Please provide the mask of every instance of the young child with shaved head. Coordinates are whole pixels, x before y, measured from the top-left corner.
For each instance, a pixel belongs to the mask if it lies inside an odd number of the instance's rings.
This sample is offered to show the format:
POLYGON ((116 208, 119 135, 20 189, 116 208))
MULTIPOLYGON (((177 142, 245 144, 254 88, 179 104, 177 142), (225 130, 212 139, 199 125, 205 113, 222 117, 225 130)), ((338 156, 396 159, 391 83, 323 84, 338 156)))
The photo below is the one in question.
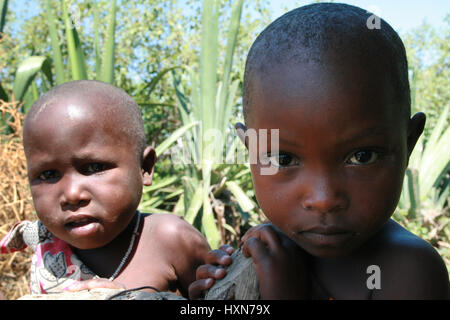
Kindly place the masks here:
POLYGON ((35 251, 31 269, 31 293, 52 293, 66 290, 75 291, 97 287, 128 288, 146 287, 187 296, 187 287, 195 278, 195 270, 203 262, 209 247, 204 237, 192 226, 177 216, 171 215, 140 213, 137 209, 142 195, 143 185, 151 185, 156 158, 155 150, 146 144, 144 128, 139 107, 128 94, 114 86, 97 81, 82 80, 66 83, 52 89, 35 102, 26 117, 23 135, 29 182, 38 221, 18 223, 1 242, 2 253, 17 251, 29 246, 35 251))
MULTIPOLYGON (((250 163, 256 198, 270 223, 252 228, 242 239, 242 253, 252 258, 259 282, 259 291, 261 299, 447 299, 449 279, 443 259, 432 246, 391 219, 398 202, 409 157, 424 128, 426 116, 422 113, 410 115, 410 93, 405 49, 399 35, 381 18, 378 28, 373 28, 371 13, 351 5, 332 3, 319 3, 298 8, 287 13, 269 25, 254 41, 247 58, 244 79, 244 123, 237 126, 248 149, 247 130, 279 130, 278 146, 272 145, 271 136, 267 136, 267 147, 258 142, 257 163, 250 163), (262 174, 264 168, 276 169, 273 174, 262 174)), ((227 272, 222 267, 231 263, 232 248, 228 246, 208 254, 208 263, 197 269, 197 280, 190 287, 190 298, 197 298, 227 272)))

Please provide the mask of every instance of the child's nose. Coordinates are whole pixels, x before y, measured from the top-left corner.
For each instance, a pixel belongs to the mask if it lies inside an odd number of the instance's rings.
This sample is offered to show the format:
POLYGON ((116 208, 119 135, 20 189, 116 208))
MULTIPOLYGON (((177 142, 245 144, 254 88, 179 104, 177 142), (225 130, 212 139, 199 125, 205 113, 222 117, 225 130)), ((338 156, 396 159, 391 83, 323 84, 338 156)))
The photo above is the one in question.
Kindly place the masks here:
POLYGON ((89 201, 89 195, 83 186, 82 179, 81 179, 75 175, 66 175, 61 182, 63 190, 62 191, 60 203, 63 209, 71 209, 68 207, 74 206, 78 207, 86 205, 89 201))
POLYGON ((302 205, 304 209, 321 213, 332 213, 347 208, 349 203, 348 198, 337 179, 331 175, 319 175, 302 182, 306 190, 303 194, 302 205))

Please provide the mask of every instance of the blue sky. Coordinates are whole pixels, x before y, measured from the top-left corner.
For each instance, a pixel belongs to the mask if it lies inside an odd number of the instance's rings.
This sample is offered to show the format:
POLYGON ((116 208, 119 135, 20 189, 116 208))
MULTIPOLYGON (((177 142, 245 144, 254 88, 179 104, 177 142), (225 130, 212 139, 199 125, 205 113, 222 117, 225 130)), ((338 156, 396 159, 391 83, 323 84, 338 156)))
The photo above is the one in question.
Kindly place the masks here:
MULTIPOLYGON (((450 14, 450 0, 358 0, 342 0, 334 2, 340 2, 355 5, 372 12, 378 15, 389 23, 395 30, 401 34, 408 31, 426 21, 434 26, 439 28, 444 26, 443 20, 446 14, 450 14)), ((288 10, 314 2, 311 0, 269 0, 272 14, 271 16, 272 20, 278 17, 288 10)), ((30 4, 35 3, 36 0, 10 0, 10 7, 14 6, 19 10, 29 7, 30 4)), ((28 13, 26 16, 35 13, 33 9, 27 9, 28 13)), ((35 8, 37 5, 30 5, 35 8)), ((244 0, 250 2, 251 0, 244 0)))
MULTIPOLYGON (((337 2, 346 3, 360 7, 369 11, 373 12, 388 22, 397 32, 401 33, 406 32, 419 25, 425 20, 434 26, 439 28, 444 25, 443 20, 446 14, 450 14, 450 1, 448 0, 379 0, 342 0, 337 2)), ((314 2, 306 0, 271 0, 272 12, 272 19, 276 18, 285 12, 284 8, 290 10, 294 8, 314 2)))
MULTIPOLYGON (((375 13, 387 21, 397 32, 402 33, 420 25, 424 20, 436 27, 442 27, 445 15, 450 13, 450 0, 356 0, 342 0, 334 2, 340 2, 355 5, 375 13)), ((299 6, 315 2, 310 0, 269 0, 272 11, 272 20, 283 14, 285 9, 290 10, 299 6)), ((10 6, 16 6, 16 8, 23 8, 28 6, 36 1, 25 0, 10 0, 10 6)), ((31 9, 29 14, 34 12, 31 9)), ((253 0, 244 0, 248 2, 253 0)), ((36 7, 34 4, 32 7, 36 7)))

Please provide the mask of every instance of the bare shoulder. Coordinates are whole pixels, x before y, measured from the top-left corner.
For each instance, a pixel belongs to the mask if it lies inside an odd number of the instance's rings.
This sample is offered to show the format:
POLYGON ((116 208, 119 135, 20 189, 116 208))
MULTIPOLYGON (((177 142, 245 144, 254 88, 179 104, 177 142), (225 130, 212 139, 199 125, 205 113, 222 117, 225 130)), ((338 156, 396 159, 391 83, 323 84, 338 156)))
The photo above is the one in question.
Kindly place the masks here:
POLYGON ((390 220, 384 229, 371 245, 379 248, 376 261, 379 263, 379 268, 381 275, 381 289, 374 291, 372 297, 375 299, 448 299, 449 277, 444 261, 434 247, 424 240, 405 229, 397 223, 392 220, 390 220))
POLYGON ((195 275, 197 267, 204 264, 205 258, 210 248, 204 236, 195 228, 179 216, 168 214, 144 214, 144 223, 140 243, 146 243, 143 247, 143 256, 156 258, 160 267, 168 272, 170 280, 170 287, 172 291, 179 290, 182 295, 187 297, 189 284, 195 280, 195 275))
POLYGON ((144 232, 151 234, 154 240, 156 236, 159 239, 164 239, 166 244, 180 245, 184 247, 187 245, 203 245, 208 243, 200 232, 181 217, 169 214, 153 214, 145 217, 146 221, 146 229, 144 232))

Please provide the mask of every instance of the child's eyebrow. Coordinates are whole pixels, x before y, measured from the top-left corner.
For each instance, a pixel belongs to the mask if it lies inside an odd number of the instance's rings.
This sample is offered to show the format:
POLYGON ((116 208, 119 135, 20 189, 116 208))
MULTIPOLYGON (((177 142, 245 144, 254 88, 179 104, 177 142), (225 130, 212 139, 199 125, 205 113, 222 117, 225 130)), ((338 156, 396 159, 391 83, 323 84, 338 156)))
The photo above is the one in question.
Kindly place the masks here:
POLYGON ((291 140, 293 141, 283 138, 279 137, 281 138, 279 140, 280 144, 287 145, 293 145, 301 149, 302 148, 304 147, 299 143, 299 139, 295 140, 291 140))
POLYGON ((75 164, 78 163, 87 162, 85 161, 94 162, 111 162, 113 161, 113 157, 108 157, 107 155, 99 156, 97 155, 99 154, 91 153, 87 153, 79 154, 71 158, 71 162, 75 164))
POLYGON ((347 135, 349 137, 346 137, 340 140, 337 144, 337 145, 341 145, 350 144, 362 140, 374 137, 384 137, 386 136, 386 132, 389 132, 390 128, 380 127, 372 127, 358 131, 352 133, 347 135))
POLYGON ((53 161, 49 159, 47 160, 42 160, 36 163, 37 162, 30 161, 29 165, 28 166, 28 170, 29 174, 33 175, 39 173, 45 169, 47 170, 52 168, 53 166, 53 161))
MULTIPOLYGON (((363 130, 353 131, 348 134, 343 134, 344 138, 338 140, 336 144, 337 146, 351 144, 362 140, 367 139, 374 137, 385 137, 387 132, 392 129, 376 126, 378 127, 371 127, 363 130)), ((288 145, 295 146, 299 148, 304 148, 301 143, 300 139, 292 140, 286 139, 286 137, 280 137, 279 140, 280 144, 284 145, 288 145)))

